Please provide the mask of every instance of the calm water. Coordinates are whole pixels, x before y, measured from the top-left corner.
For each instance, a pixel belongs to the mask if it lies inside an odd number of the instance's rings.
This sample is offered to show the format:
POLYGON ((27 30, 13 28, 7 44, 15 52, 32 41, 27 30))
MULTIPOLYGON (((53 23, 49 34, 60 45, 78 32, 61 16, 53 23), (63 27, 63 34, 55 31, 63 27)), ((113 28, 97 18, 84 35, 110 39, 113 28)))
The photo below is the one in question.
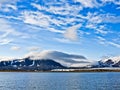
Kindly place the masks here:
POLYGON ((120 73, 113 72, 107 73, 109 72, 103 73, 34 73, 28 72, 30 73, 18 72, 0 72, 0 90, 120 90, 120 73))

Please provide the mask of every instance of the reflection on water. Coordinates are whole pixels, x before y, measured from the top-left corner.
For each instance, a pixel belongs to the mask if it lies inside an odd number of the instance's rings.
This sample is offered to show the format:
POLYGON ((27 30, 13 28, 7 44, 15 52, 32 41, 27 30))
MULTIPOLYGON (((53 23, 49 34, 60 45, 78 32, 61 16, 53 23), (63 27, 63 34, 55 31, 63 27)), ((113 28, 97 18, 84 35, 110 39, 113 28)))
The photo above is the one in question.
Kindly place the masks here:
POLYGON ((0 90, 120 90, 120 73, 116 72, 93 73, 34 73, 28 72, 30 73, 18 72, 0 72, 0 90))

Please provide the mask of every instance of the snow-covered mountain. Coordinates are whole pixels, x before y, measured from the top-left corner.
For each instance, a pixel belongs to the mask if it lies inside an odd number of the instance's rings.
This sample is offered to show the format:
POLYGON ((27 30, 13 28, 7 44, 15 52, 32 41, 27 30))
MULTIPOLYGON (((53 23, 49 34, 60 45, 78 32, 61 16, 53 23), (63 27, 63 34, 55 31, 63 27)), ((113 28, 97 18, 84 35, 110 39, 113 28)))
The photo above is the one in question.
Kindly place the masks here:
POLYGON ((107 67, 120 67, 120 56, 115 56, 117 57, 112 57, 104 59, 100 61, 99 62, 100 66, 107 67))
POLYGON ((49 70, 56 69, 60 69, 67 68, 58 63, 53 60, 49 59, 43 59, 37 60, 33 60, 28 57, 28 58, 19 59, 8 61, 1 61, 0 64, 0 70, 22 70, 27 71, 31 70, 29 71, 40 70, 38 71, 43 70, 49 70))
POLYGON ((7 59, 3 58, 0 58, 0 70, 8 69, 9 70, 13 69, 28 70, 49 70, 54 69, 69 68, 80 68, 91 67, 93 63, 93 62, 90 61, 86 59, 87 58, 81 55, 69 54, 61 52, 55 51, 43 51, 41 52, 33 52, 28 54, 23 58, 19 59, 5 58, 7 59))
POLYGON ((120 56, 114 57, 109 58, 98 61, 91 61, 89 60, 85 57, 81 55, 69 54, 61 52, 55 51, 43 51, 41 52, 33 52, 28 54, 23 58, 19 59, 5 58, 7 59, 3 58, 0 58, 0 70, 45 70, 60 69, 79 68, 92 68, 96 67, 94 68, 101 67, 120 67, 120 56))
POLYGON ((44 50, 46 51, 38 52, 33 52, 26 55, 26 56, 31 58, 32 60, 41 59, 51 59, 59 63, 64 66, 69 67, 82 67, 91 66, 92 61, 88 60, 87 59, 87 58, 81 55, 70 54, 57 51, 52 51, 44 50))

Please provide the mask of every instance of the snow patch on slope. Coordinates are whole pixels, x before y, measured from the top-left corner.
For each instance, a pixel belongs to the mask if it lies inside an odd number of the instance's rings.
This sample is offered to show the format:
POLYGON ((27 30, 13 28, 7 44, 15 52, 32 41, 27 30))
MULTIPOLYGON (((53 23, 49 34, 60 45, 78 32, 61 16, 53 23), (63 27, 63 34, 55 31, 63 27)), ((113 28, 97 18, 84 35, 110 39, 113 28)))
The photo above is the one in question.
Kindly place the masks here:
POLYGON ((119 62, 120 60, 120 56, 114 56, 116 57, 112 57, 101 60, 104 64, 106 61, 111 60, 115 63, 119 62))

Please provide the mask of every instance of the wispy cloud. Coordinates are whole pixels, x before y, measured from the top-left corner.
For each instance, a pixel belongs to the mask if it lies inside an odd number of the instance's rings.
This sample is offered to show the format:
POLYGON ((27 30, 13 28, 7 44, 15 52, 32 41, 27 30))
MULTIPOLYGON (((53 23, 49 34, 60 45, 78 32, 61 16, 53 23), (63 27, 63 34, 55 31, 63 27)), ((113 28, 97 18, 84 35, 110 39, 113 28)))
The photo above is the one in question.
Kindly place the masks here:
POLYGON ((13 35, 17 36, 21 35, 21 33, 15 30, 6 19, 0 18, 0 24, 2 25, 0 29, 0 32, 2 32, 5 34, 2 34, 2 37, 7 37, 9 35, 13 35))
POLYGON ((80 2, 83 6, 84 7, 90 7, 88 8, 98 7, 99 5, 97 1, 95 0, 90 0, 86 2, 85 0, 75 0, 76 2, 80 2))
MULTIPOLYGON (((18 29, 21 28, 16 25, 19 25, 9 21, 9 19, 0 18, 0 25, 1 23, 0 32, 0 44, 2 45, 6 45, 17 44, 18 42, 22 42, 29 38, 30 38, 34 35, 31 35, 27 32, 23 32, 23 31, 18 29)), ((24 28, 23 26, 22 30, 24 28)))
POLYGON ((8 38, 4 39, 1 39, 0 41, 0 45, 7 45, 9 44, 14 40, 10 39, 6 39, 8 38))
POLYGON ((103 16, 103 22, 108 23, 120 23, 120 16, 108 15, 104 16, 106 17, 103 16))
POLYGON ((118 44, 112 41, 109 41, 102 37, 98 36, 97 39, 98 37, 98 41, 101 45, 102 44, 106 46, 111 45, 117 48, 120 48, 120 44, 118 44))
POLYGON ((27 11, 25 11, 21 14, 23 14, 23 19, 24 23, 36 25, 42 27, 48 27, 49 26, 49 22, 47 18, 49 17, 47 16, 46 16, 39 12, 35 12, 29 11, 31 12, 27 11))
POLYGON ((7 12, 11 11, 12 10, 17 10, 17 8, 16 3, 20 0, 11 0, 13 1, 9 0, 1 0, 0 3, 0 11, 7 12))
MULTIPOLYGON (((97 40, 101 44, 109 46, 111 49, 111 46, 118 48, 120 43, 118 38, 120 38, 119 27, 120 20, 119 11, 120 4, 119 0, 87 0, 89 1, 81 0, 52 0, 54 1, 46 0, 48 1, 36 0, 37 1, 31 0, 26 2, 26 0, 21 1, 19 0, 0 0, 0 26, 1 24, 0 31, 0 39, 1 47, 3 47, 3 45, 10 45, 7 48, 11 47, 11 42, 13 47, 14 46, 22 46, 26 48, 22 51, 24 51, 28 52, 29 51, 27 47, 30 46, 38 46, 46 48, 57 48, 56 46, 59 44, 65 46, 66 48, 68 44, 73 45, 73 44, 77 46, 78 42, 82 47, 82 48, 86 48, 87 44, 93 40, 97 39, 96 44, 97 40), (112 10, 116 10, 114 12, 110 11, 112 10), (111 10, 108 10, 110 6, 111 10), (80 43, 83 41, 82 45, 80 43)), ((35 51, 39 48, 34 47, 30 49, 32 50, 30 51, 35 51)), ((93 48, 91 43, 89 47, 93 48)), ((71 52, 72 50, 73 46, 72 48, 71 46, 71 52)), ((97 44, 95 47, 97 48, 97 44)), ((14 50, 9 50, 12 51, 14 50)))
POLYGON ((113 3, 117 5, 120 5, 120 1, 118 0, 100 0, 103 2, 101 3, 107 4, 109 2, 113 3))
MULTIPOLYGON (((59 5, 59 7, 56 5, 56 7, 53 3, 49 2, 48 1, 49 8, 45 6, 48 4, 42 5, 35 3, 31 3, 32 6, 38 10, 39 11, 26 11, 22 12, 21 16, 23 19, 23 21, 24 23, 33 25, 38 26, 42 29, 44 30, 48 30, 55 33, 63 33, 67 31, 68 31, 72 32, 72 30, 67 30, 68 26, 68 25, 72 26, 76 25, 77 22, 81 23, 85 23, 86 21, 86 25, 81 27, 92 29, 93 29, 95 33, 104 35, 109 33, 108 29, 106 29, 105 25, 103 23, 107 22, 114 23, 108 19, 106 19, 111 17, 107 15, 100 14, 97 12, 93 12, 95 13, 88 12, 86 16, 78 13, 85 7, 93 8, 100 7, 102 3, 101 4, 99 3, 95 0, 90 0, 87 2, 83 0, 75 0, 75 2, 78 2, 82 4, 80 5, 70 5, 66 3, 68 2, 64 3, 63 1, 60 1, 58 5, 59 5), (56 16, 57 14, 57 18, 56 16), (74 13, 71 13, 72 12, 74 13), (48 13, 50 14, 47 14, 48 13)), ((74 32, 72 36, 69 34, 63 36, 68 37, 69 37, 70 40, 74 40, 72 39, 74 38, 70 39, 70 36, 75 38, 77 38, 77 31, 76 33, 74 29, 74 32)), ((114 21, 115 22, 117 21, 118 23, 119 19, 118 18, 114 18, 113 22, 114 21)), ((57 5, 58 2, 56 3, 57 5)), ((102 2, 104 2, 103 0, 102 2)))
POLYGON ((29 11, 26 11, 22 12, 22 19, 24 23, 36 26, 40 26, 38 27, 45 30, 50 30, 48 31, 59 33, 63 33, 63 31, 61 30, 57 30, 57 29, 52 27, 51 23, 53 23, 57 25, 59 25, 57 24, 61 21, 58 21, 54 19, 53 19, 48 15, 46 15, 40 12, 29 11))
POLYGON ((107 43, 118 48, 120 48, 120 44, 118 44, 113 42, 109 42, 107 43))

